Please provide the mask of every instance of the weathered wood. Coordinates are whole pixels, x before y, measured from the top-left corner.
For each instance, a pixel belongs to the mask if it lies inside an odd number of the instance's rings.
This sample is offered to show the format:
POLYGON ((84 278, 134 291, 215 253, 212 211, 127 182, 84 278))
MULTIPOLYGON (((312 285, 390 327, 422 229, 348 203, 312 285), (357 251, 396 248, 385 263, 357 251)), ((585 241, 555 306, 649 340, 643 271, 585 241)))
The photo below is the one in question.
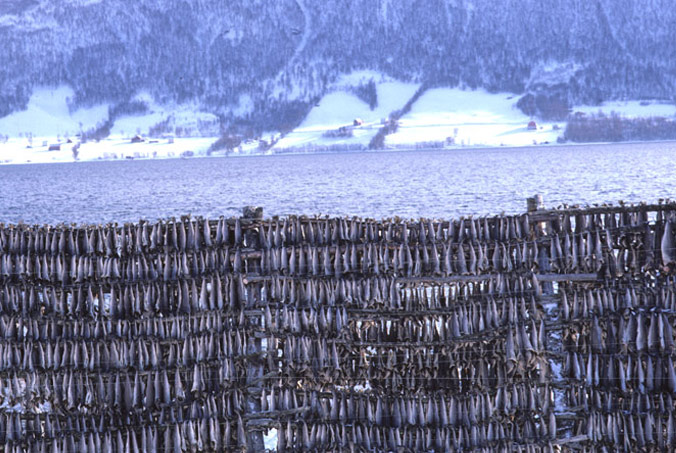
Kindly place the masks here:
POLYGON ((652 204, 639 203, 637 204, 624 204, 617 206, 610 205, 604 206, 568 207, 557 209, 542 210, 529 214, 529 222, 539 222, 553 219, 563 215, 575 215, 614 214, 644 212, 657 212, 672 211, 676 210, 676 202, 671 201, 666 203, 652 204))
POLYGON ((531 213, 540 210, 544 209, 544 203, 542 195, 537 194, 533 197, 527 198, 527 212, 531 213))
MULTIPOLYGON (((263 367, 261 363, 261 357, 255 360, 250 360, 246 370, 247 394, 245 418, 252 418, 257 416, 261 410, 261 401, 257 396, 261 391, 263 383, 263 367)), ((263 431, 250 429, 246 432, 247 440, 247 451, 251 453, 265 450, 263 431)), ((247 352, 249 356, 259 356, 262 352, 262 339, 254 337, 249 340, 247 352)), ((249 207, 243 208, 244 218, 253 219, 259 219, 263 217, 263 212, 262 208, 249 207)), ((249 293, 248 296, 249 300, 254 302, 261 299, 261 293, 260 288, 256 285, 248 288, 249 293)), ((245 243, 256 246, 258 241, 258 235, 251 230, 245 231, 245 243)), ((246 318, 249 325, 255 329, 259 328, 263 325, 262 314, 257 317, 250 317, 246 318)))
POLYGON ((556 274, 553 273, 549 274, 536 274, 537 280, 541 282, 592 282, 599 281, 598 275, 589 273, 571 274, 556 274))
POLYGON ((557 439, 553 441, 552 442, 553 445, 562 445, 579 444, 585 442, 589 440, 589 436, 585 435, 577 435, 579 436, 575 436, 567 438, 557 439))

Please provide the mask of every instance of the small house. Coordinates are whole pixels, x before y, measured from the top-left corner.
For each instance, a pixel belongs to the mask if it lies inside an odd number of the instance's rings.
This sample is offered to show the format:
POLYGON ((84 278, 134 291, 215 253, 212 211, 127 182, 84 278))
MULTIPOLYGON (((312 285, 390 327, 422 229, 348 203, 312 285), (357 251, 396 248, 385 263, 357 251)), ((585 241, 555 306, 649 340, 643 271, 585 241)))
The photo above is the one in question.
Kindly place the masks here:
POLYGON ((131 143, 140 143, 144 141, 144 140, 140 135, 136 135, 131 139, 131 143))
POLYGON ((527 129, 530 130, 537 130, 537 125, 535 121, 530 121, 528 124, 527 129))
POLYGON ((353 122, 353 126, 357 127, 358 126, 362 126, 363 124, 363 120, 360 118, 355 118, 353 122))
POLYGON ((58 144, 50 144, 48 150, 51 151, 60 151, 61 149, 61 145, 57 143, 58 144))

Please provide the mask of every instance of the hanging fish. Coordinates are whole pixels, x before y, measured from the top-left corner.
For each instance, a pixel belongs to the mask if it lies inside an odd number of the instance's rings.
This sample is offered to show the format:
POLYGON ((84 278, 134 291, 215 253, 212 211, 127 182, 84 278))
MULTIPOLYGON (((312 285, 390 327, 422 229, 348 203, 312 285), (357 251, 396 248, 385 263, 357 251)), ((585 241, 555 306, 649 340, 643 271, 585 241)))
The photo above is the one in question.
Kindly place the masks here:
POLYGON ((242 230, 241 223, 239 218, 235 218, 234 233, 234 245, 238 245, 238 246, 242 245, 242 230))
POLYGON ((454 267, 458 274, 463 275, 467 275, 468 273, 467 267, 467 263, 464 252, 464 242, 459 242, 458 247, 457 254, 457 258, 454 267))
POLYGON ((673 229, 672 223, 673 219, 671 215, 665 222, 664 229, 661 240, 661 245, 662 263, 664 267, 671 270, 676 263, 676 248, 674 244, 673 229))

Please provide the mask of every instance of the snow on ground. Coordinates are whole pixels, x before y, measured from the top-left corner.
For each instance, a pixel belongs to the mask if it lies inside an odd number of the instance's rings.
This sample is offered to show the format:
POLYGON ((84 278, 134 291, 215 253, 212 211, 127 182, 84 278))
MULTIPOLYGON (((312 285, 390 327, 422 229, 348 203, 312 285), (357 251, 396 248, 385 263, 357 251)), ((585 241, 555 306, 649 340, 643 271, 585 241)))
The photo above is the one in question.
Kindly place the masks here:
POLYGON ((278 430, 275 428, 271 428, 264 436, 264 445, 267 450, 274 451, 277 449, 278 435, 278 430))
POLYGON ((174 105, 163 105, 156 103, 148 93, 140 93, 133 100, 143 102, 148 108, 147 112, 140 115, 127 116, 116 119, 111 130, 111 136, 131 137, 138 134, 143 135, 148 135, 151 128, 156 127, 161 123, 166 122, 164 133, 187 136, 201 136, 208 135, 216 137, 219 132, 219 120, 216 115, 201 111, 197 105, 188 104, 174 105), (177 134, 177 130, 182 133, 177 134))
MULTIPOLYGON (((456 88, 437 88, 426 91, 413 105, 410 112, 400 118, 397 132, 386 137, 386 148, 487 146, 523 146, 555 142, 563 133, 565 123, 537 122, 536 130, 527 126, 531 119, 516 107, 518 95, 456 88)), ((341 149, 366 147, 393 111, 401 109, 419 88, 418 84, 400 82, 378 72, 365 70, 343 75, 332 84, 332 92, 323 97, 298 128, 279 140, 270 152, 286 150, 341 149), (374 109, 354 94, 354 88, 371 82, 375 83, 378 103, 374 109), (347 136, 326 137, 326 132, 342 129, 348 132, 347 136), (352 125, 356 118, 362 120, 361 125, 352 125)), ((216 141, 219 131, 219 121, 215 115, 201 111, 196 104, 160 105, 150 95, 141 93, 133 100, 142 101, 148 108, 145 113, 117 118, 113 125, 110 137, 100 142, 91 141, 80 145, 78 160, 185 157, 191 155, 206 155, 209 146, 216 141), (160 139, 146 138, 142 143, 131 143, 131 137, 138 134, 147 136, 151 128, 160 139), (186 136, 206 138, 182 138, 186 136)), ((108 118, 109 104, 69 112, 68 104, 74 93, 68 86, 35 89, 25 110, 0 118, 0 163, 52 162, 74 161, 72 148, 79 140, 75 135, 82 130, 90 130, 108 118), (49 151, 50 146, 59 144, 61 149, 49 151)), ((600 106, 578 106, 572 112, 609 114, 614 111, 625 117, 676 116, 676 105, 654 101, 606 102, 600 106)), ((255 154, 260 152, 259 141, 249 140, 241 145, 233 154, 255 154)), ((239 100, 242 111, 250 108, 250 100, 245 96, 239 100)), ((271 132, 264 137, 269 143, 275 134, 271 132)))
MULTIPOLYGON (((118 137, 104 139, 99 142, 91 141, 81 144, 78 151, 78 160, 82 161, 157 158, 171 158, 201 156, 206 155, 207 151, 216 138, 176 138, 172 140, 166 139, 148 139, 144 142, 132 143, 129 139, 118 137)), ((49 151, 50 145, 58 144, 54 138, 49 139, 43 138, 33 139, 33 145, 29 145, 27 138, 11 138, 5 143, 0 143, 0 163, 12 163, 16 164, 29 163, 74 162, 73 148, 77 143, 60 142, 58 150, 49 151)))
POLYGON ((393 79, 379 72, 371 70, 359 70, 347 74, 343 74, 339 77, 336 80, 331 86, 334 90, 342 90, 368 83, 372 80, 376 83, 393 82, 393 79))
POLYGON ((13 113, 0 119, 0 135, 14 137, 30 135, 37 136, 73 136, 81 130, 86 130, 92 128, 98 123, 106 120, 108 116, 108 104, 103 104, 90 108, 76 110, 70 114, 68 106, 68 99, 74 96, 72 89, 66 86, 61 86, 56 88, 39 88, 34 91, 25 110, 13 113))
POLYGON ((300 148, 314 146, 355 145, 368 145, 371 139, 382 126, 382 122, 395 110, 401 109, 417 90, 420 85, 393 81, 376 82, 378 104, 372 111, 368 104, 346 89, 350 86, 356 81, 360 83, 365 83, 374 78, 374 74, 365 72, 347 76, 339 81, 339 85, 345 89, 333 92, 325 96, 321 100, 311 111, 299 127, 283 138, 275 145, 274 149, 300 148), (322 136, 325 132, 335 130, 341 127, 352 129, 353 136, 330 138, 322 136), (362 125, 352 128, 353 121, 358 118, 364 121, 362 125))
POLYGON ((386 137, 386 145, 394 147, 404 147, 423 142, 443 142, 457 146, 524 146, 546 142, 553 143, 563 131, 554 129, 554 123, 537 123, 537 130, 528 130, 528 123, 532 120, 516 107, 518 96, 507 93, 489 93, 483 90, 464 90, 457 88, 437 88, 426 91, 413 105, 411 111, 400 119, 398 131, 386 137))
POLYGON ((70 162, 74 160, 73 147, 79 145, 78 161, 109 159, 186 157, 193 155, 205 155, 210 145, 217 140, 219 133, 219 120, 215 115, 200 111, 196 105, 158 105, 148 94, 140 94, 134 99, 146 103, 148 111, 141 115, 124 116, 115 121, 109 137, 99 142, 91 141, 80 144, 79 132, 93 130, 108 119, 110 105, 106 104, 70 112, 68 105, 74 94, 71 88, 63 86, 55 88, 41 88, 34 91, 25 110, 0 118, 0 163, 70 162), (143 142, 132 144, 130 138, 137 134, 147 136, 154 126, 158 139, 145 137, 143 142))
POLYGON ((613 111, 621 116, 630 118, 649 117, 672 117, 676 116, 676 105, 673 103, 667 103, 656 101, 614 101, 612 102, 605 102, 598 106, 579 106, 574 108, 572 112, 581 112, 587 114, 595 114, 601 112, 609 116, 613 111))

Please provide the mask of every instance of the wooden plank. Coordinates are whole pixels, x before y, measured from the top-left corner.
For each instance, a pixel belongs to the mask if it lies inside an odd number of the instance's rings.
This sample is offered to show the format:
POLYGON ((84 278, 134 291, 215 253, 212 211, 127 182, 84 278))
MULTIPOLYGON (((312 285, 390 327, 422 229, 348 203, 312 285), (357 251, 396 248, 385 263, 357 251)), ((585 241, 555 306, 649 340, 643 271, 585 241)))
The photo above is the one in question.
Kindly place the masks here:
POLYGON ((539 210, 528 214, 530 223, 552 220, 560 215, 573 215, 614 214, 630 212, 631 213, 645 211, 651 212, 664 211, 676 211, 676 202, 652 204, 636 204, 616 206, 603 206, 581 207, 575 207, 559 209, 539 210))
POLYGON ((580 443, 585 442, 589 440, 589 436, 585 435, 577 435, 579 436, 575 436, 567 438, 557 439, 553 441, 552 442, 553 445, 562 445, 574 443, 580 443))
MULTIPOLYGON (((470 283, 481 282, 502 276, 509 279, 511 276, 507 274, 489 273, 478 275, 453 275, 445 277, 427 276, 405 277, 394 277, 384 276, 387 278, 393 278, 396 283, 405 284, 421 284, 430 283, 434 284, 457 283, 470 283)), ((535 274, 536 279, 540 282, 592 282, 598 279, 597 274, 584 273, 578 274, 555 274, 535 274)), ((314 276, 310 275, 298 276, 268 275, 258 275, 248 274, 244 279, 244 283, 253 282, 267 281, 275 279, 284 280, 305 281, 313 279, 326 281, 327 277, 322 275, 314 276)), ((353 275, 358 278, 365 278, 359 272, 353 275)), ((521 277, 530 278, 530 274, 524 272, 521 277)), ((383 277, 379 275, 375 275, 368 278, 372 278, 383 277)))
POLYGON ((536 274, 537 280, 541 282, 593 282, 598 280, 598 275, 594 273, 583 273, 579 274, 536 274))
MULTIPOLYGON (((261 410, 261 401, 257 396, 262 390, 262 378, 264 370, 261 360, 252 359, 248 361, 246 372, 246 384, 247 388, 245 410, 244 416, 249 418, 256 417, 261 410)), ((247 441, 246 452, 257 452, 265 450, 263 434, 262 430, 247 429, 246 435, 247 441)), ((261 338, 254 336, 248 339, 247 344, 247 356, 254 357, 263 353, 261 338)), ((261 300, 261 286, 255 284, 246 289, 248 301, 255 304, 261 300)), ((263 318, 262 313, 257 317, 248 317, 247 322, 249 329, 257 330, 263 327, 263 318)), ((254 245, 254 247, 258 245, 258 232, 252 229, 244 232, 245 243, 254 245)), ((251 219, 256 213, 249 207, 245 207, 242 212, 251 219)), ((262 210, 260 214, 262 217, 262 210)))

